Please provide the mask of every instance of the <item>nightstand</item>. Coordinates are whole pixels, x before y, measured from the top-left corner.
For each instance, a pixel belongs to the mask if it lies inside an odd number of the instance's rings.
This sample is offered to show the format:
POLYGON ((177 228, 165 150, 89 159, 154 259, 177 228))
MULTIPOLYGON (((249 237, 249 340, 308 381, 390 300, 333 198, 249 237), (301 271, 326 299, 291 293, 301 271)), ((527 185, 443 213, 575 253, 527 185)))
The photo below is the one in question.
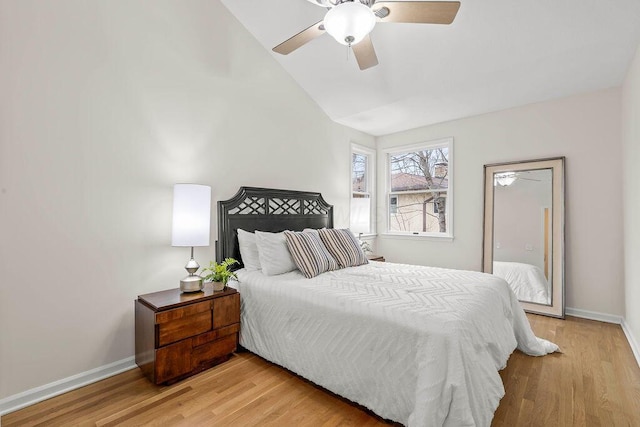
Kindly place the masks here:
POLYGON ((154 384, 172 383, 228 360, 237 347, 240 322, 240 295, 235 289, 229 288, 225 291, 213 292, 211 284, 206 284, 203 291, 194 293, 182 293, 178 288, 142 295, 135 302, 135 362, 154 384))
POLYGON ((367 255, 367 259, 372 261, 376 261, 385 262, 385 258, 383 256, 379 255, 369 254, 371 255, 367 255))

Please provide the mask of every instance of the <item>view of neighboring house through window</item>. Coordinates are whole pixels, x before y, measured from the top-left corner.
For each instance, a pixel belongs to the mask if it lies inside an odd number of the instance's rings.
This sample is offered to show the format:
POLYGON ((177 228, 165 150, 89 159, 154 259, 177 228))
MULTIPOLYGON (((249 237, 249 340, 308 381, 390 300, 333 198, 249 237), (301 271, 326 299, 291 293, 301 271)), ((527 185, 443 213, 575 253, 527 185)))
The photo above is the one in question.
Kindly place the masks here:
POLYGON ((351 215, 350 229, 356 234, 364 233, 365 234, 374 232, 371 226, 372 218, 371 212, 373 207, 372 200, 375 162, 374 161, 375 156, 373 151, 359 146, 353 145, 352 150, 351 177, 352 184, 351 215))
POLYGON ((365 153, 352 152, 352 189, 353 193, 352 197, 356 198, 369 197, 367 183, 368 157, 365 153))
POLYGON ((427 235, 451 237, 452 200, 451 173, 452 160, 451 139, 447 139, 436 143, 415 147, 403 147, 387 151, 388 159, 388 208, 387 231, 391 233, 417 235, 427 235))

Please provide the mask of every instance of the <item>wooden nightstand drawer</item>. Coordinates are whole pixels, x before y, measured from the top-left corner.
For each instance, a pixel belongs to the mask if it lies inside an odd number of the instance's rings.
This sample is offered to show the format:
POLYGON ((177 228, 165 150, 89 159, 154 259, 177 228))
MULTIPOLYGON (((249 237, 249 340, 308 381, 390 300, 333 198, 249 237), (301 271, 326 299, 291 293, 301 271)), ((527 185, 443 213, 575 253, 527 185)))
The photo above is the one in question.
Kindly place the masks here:
POLYGON ((210 309, 209 311, 198 313, 194 315, 184 317, 174 321, 158 325, 158 346, 163 346, 180 340, 185 338, 192 337, 211 330, 212 328, 212 315, 210 309))
POLYGON ((156 351, 155 372, 155 382, 160 383, 171 380, 177 377, 183 376, 191 371, 191 340, 185 340, 180 342, 161 348, 156 351))
POLYGON ((226 298, 220 298, 213 301, 213 316, 214 328, 218 328, 239 322, 240 316, 240 294, 237 293, 226 298))
POLYGON ((196 347, 218 339, 225 336, 238 333, 240 328, 239 324, 237 323, 232 325, 214 330, 210 332, 198 335, 192 339, 192 346, 196 347))
POLYGON ((207 301, 198 303, 178 308, 157 313, 155 317, 157 324, 161 324, 171 322, 182 318, 200 313, 209 311, 212 309, 212 305, 211 301, 207 301))
POLYGON ((218 359, 222 358, 229 355, 235 351, 237 346, 237 334, 232 334, 217 340, 199 346, 192 349, 191 354, 191 370, 199 370, 208 367, 218 359))

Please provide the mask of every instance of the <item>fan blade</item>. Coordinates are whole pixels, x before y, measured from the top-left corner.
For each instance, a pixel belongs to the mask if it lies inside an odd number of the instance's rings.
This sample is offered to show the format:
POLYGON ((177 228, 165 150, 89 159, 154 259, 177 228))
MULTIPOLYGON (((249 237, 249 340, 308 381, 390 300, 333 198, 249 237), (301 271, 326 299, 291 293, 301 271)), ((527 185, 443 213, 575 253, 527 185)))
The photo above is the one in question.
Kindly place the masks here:
POLYGON ((333 6, 334 5, 330 3, 329 0, 307 0, 314 4, 322 7, 329 8, 333 6))
POLYGON ((365 70, 379 64, 371 39, 368 34, 364 39, 355 45, 352 46, 353 51, 359 66, 360 70, 365 70))
POLYGON ((380 22, 413 23, 448 24, 452 23, 457 13, 461 2, 453 1, 434 2, 430 1, 379 1, 374 4, 374 10, 380 22))
POLYGON ((272 49, 275 52, 285 55, 290 53, 326 32, 323 25, 323 21, 319 21, 311 26, 295 35, 272 49))

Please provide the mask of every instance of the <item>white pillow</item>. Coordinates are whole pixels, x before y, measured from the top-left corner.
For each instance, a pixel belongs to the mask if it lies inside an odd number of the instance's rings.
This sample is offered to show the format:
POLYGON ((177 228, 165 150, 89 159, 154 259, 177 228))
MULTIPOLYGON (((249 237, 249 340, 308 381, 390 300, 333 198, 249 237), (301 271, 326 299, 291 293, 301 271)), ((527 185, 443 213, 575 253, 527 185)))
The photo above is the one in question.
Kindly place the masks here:
POLYGON ((256 231, 255 233, 257 246, 259 254, 259 258, 263 273, 268 276, 277 275, 292 271, 297 269, 296 265, 293 260, 287 246, 287 242, 283 233, 273 233, 256 231))
POLYGON ((260 270, 261 266, 259 257, 259 253, 256 241, 256 234, 240 229, 237 229, 240 254, 245 268, 248 270, 260 270))

